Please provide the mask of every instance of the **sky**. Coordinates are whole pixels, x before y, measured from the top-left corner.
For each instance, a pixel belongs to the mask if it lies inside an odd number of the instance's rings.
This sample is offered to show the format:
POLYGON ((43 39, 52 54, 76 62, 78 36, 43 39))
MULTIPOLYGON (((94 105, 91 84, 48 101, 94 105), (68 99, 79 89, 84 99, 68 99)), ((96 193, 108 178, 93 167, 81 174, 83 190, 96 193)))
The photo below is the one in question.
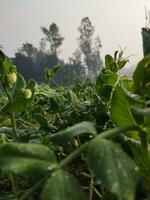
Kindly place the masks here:
POLYGON ((141 29, 145 24, 145 7, 150 10, 150 0, 0 0, 0 43, 3 47, 5 52, 8 56, 12 57, 17 50, 21 47, 22 43, 29 42, 38 47, 40 39, 43 37, 40 27, 44 26, 48 28, 50 24, 54 22, 59 26, 61 34, 65 39, 61 48, 60 56, 66 59, 71 56, 78 46, 77 38, 79 37, 79 33, 77 29, 79 26, 82 18, 88 16, 95 28, 95 36, 99 35, 102 43, 101 55, 103 59, 106 54, 111 54, 121 46, 122 49, 126 48, 125 53, 125 57, 129 57, 130 61, 130 65, 134 65, 143 57, 142 46, 141 29))

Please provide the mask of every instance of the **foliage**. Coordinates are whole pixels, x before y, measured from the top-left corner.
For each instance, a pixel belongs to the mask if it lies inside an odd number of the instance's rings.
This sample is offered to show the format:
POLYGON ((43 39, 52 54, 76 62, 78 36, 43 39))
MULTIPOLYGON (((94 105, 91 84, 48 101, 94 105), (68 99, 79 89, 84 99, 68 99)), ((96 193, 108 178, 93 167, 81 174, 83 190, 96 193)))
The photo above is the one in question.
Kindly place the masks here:
MULTIPOLYGON (((150 101, 149 88, 150 78, 149 74, 150 68, 149 64, 150 60, 149 56, 144 57, 139 63, 136 68, 132 78, 120 76, 118 72, 128 62, 122 58, 122 52, 115 52, 114 56, 106 55, 105 60, 105 67, 99 75, 95 84, 88 80, 82 84, 78 81, 73 86, 67 87, 60 86, 54 89, 45 84, 41 85, 30 79, 28 84, 18 72, 12 62, 8 60, 2 51, 0 51, 0 81, 3 89, 0 101, 1 110, 0 115, 0 179, 3 186, 1 189, 1 198, 25 200, 26 199, 41 199, 45 200, 62 199, 87 199, 92 200, 103 199, 133 200, 142 195, 141 199, 149 198, 150 188, 150 154, 149 149, 150 135, 150 101)), ((47 79, 51 81, 56 69, 46 71, 47 79)))
POLYGON ((57 54, 57 49, 61 46, 64 39, 61 35, 60 35, 58 26, 54 23, 52 23, 49 28, 50 29, 44 28, 46 27, 41 27, 42 32, 44 33, 46 37, 46 41, 48 41, 49 42, 51 54, 57 54))
POLYGON ((101 42, 99 37, 97 36, 94 41, 94 46, 92 46, 93 40, 93 33, 85 39, 83 37, 90 33, 88 27, 83 32, 84 26, 93 26, 88 18, 84 18, 90 23, 86 25, 82 21, 81 23, 83 27, 79 28, 80 35, 79 44, 79 49, 77 49, 69 59, 69 61, 65 62, 59 58, 60 51, 60 47, 62 46, 64 39, 61 35, 59 28, 57 24, 53 23, 48 28, 44 27, 41 27, 41 30, 44 35, 41 39, 39 43, 39 49, 32 44, 27 42, 22 44, 22 47, 15 53, 15 57, 11 59, 17 67, 17 71, 22 75, 23 75, 26 81, 29 81, 31 78, 35 80, 39 83, 45 82, 44 76, 45 70, 54 70, 56 66, 60 65, 59 69, 53 78, 52 85, 56 87, 56 83, 59 85, 64 85, 66 86, 72 84, 77 79, 83 82, 88 78, 94 82, 99 73, 102 66, 102 62, 100 54, 101 42), (85 52, 84 49, 90 49, 90 54, 85 52), (87 65, 88 67, 88 74, 87 71, 87 65), (82 59, 84 55, 84 60, 82 59), (85 62, 86 59, 86 64, 85 62))
POLYGON ((86 65, 88 72, 88 78, 91 80, 95 80, 95 79, 98 75, 99 74, 102 67, 102 62, 100 56, 100 54, 101 42, 99 37, 95 38, 95 46, 93 49, 93 41, 94 27, 91 22, 89 18, 87 17, 86 17, 81 20, 81 24, 78 29, 80 34, 79 39, 78 37, 79 43, 79 47, 84 56, 84 61, 86 65))

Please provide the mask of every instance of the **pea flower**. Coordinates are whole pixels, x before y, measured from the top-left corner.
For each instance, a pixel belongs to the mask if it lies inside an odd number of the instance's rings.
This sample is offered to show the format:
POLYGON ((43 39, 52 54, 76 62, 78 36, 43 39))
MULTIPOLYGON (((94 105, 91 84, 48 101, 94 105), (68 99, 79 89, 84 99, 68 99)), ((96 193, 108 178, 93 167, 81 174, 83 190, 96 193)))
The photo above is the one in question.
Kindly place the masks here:
POLYGON ((24 91, 24 95, 26 99, 30 99, 32 96, 32 91, 29 89, 25 89, 24 91))
POLYGON ((15 82, 16 84, 17 78, 17 76, 15 72, 10 72, 12 73, 8 73, 7 76, 6 80, 8 85, 10 86, 8 87, 12 87, 15 82))

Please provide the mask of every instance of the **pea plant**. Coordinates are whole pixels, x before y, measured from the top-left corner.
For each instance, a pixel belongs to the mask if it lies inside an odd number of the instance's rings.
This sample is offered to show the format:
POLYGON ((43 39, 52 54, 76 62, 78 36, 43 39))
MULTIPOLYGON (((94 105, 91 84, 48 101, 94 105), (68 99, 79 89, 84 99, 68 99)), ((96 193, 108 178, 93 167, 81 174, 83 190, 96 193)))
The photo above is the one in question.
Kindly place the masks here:
POLYGON ((84 84, 77 84, 69 88, 59 87, 55 89, 49 87, 49 85, 38 85, 34 80, 30 80, 28 84, 18 72, 16 68, 10 60, 0 50, 0 69, 1 95, 0 104, 1 108, 0 115, 0 182, 4 185, 4 189, 1 189, 1 195, 0 199, 13 199, 24 200, 28 199, 59 200, 83 200, 85 199, 94 200, 98 199, 103 200, 109 199, 128 200, 140 199, 138 198, 141 194, 143 199, 148 199, 150 192, 150 156, 149 152, 150 130, 150 55, 145 56, 138 64, 134 72, 133 77, 122 76, 118 73, 125 65, 128 61, 123 58, 123 52, 116 51, 114 56, 108 55, 105 56, 105 66, 101 72, 94 85, 88 81, 84 84))

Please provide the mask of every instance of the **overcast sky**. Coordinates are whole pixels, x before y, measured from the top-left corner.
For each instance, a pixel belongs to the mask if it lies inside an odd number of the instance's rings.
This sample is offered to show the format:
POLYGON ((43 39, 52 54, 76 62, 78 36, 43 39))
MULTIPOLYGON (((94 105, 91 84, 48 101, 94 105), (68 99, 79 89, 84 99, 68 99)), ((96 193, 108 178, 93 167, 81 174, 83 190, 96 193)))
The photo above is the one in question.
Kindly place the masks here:
POLYGON ((95 27, 95 34, 100 36, 102 43, 102 58, 107 53, 112 53, 121 46, 122 48, 126 47, 126 56, 135 55, 130 58, 131 62, 131 65, 136 63, 142 56, 142 50, 141 29, 145 24, 145 12, 144 7, 150 8, 150 0, 0 0, 0 43, 4 48, 5 51, 8 56, 13 56, 14 52, 25 42, 32 42, 37 48, 42 35, 40 28, 42 26, 48 27, 53 21, 60 27, 60 31, 65 40, 61 48, 62 52, 60 56, 65 58, 65 59, 72 55, 77 47, 77 38, 79 35, 77 29, 83 17, 87 16, 91 19, 92 23, 95 27))

